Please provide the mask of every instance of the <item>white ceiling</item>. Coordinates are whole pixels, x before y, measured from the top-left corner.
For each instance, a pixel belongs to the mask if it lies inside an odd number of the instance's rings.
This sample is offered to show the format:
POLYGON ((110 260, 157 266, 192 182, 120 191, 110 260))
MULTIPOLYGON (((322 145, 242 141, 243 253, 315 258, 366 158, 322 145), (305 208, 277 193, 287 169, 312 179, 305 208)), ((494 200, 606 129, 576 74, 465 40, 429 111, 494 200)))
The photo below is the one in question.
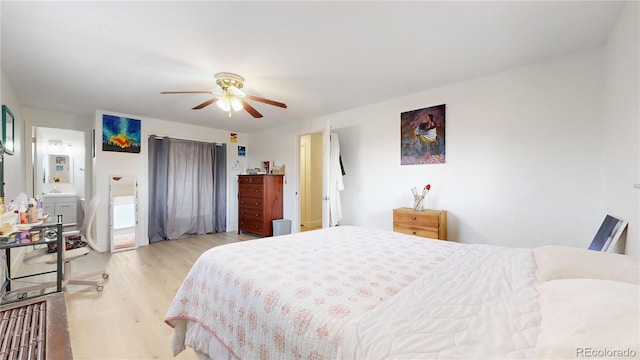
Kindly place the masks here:
POLYGON ((90 115, 97 109, 243 132, 251 132, 288 122, 303 120, 421 91, 602 46, 622 10, 624 3, 612 1, 392 2, 270 2, 222 2, 218 1, 182 2, 152 1, 130 2, 22 2, 1 0, 1 64, 21 105, 34 108, 90 115), (288 110, 252 102, 265 118, 255 119, 245 112, 235 113, 231 119, 214 105, 201 110, 190 110, 212 95, 160 95, 161 91, 215 89, 213 75, 218 72, 234 72, 245 77, 245 91, 250 94, 287 103, 288 110))

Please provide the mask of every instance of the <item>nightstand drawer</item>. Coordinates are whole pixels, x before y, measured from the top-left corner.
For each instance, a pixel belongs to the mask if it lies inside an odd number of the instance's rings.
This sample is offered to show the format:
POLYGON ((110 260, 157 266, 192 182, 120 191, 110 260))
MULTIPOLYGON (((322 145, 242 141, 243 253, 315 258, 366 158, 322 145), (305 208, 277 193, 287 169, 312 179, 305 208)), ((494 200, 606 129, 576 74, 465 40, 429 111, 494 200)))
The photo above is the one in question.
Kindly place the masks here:
POLYGON ((394 212, 394 224, 399 224, 426 227, 438 228, 439 224, 439 216, 435 215, 430 216, 426 214, 417 214, 423 211, 415 211, 409 212, 403 211, 394 212))
POLYGON ((393 231, 424 237, 443 240, 447 240, 446 219, 446 211, 440 210, 423 210, 419 211, 408 208, 399 208, 393 210, 393 231))
POLYGON ((393 231, 407 234, 436 239, 438 239, 439 234, 438 233, 438 228, 428 228, 416 226, 407 225, 393 224, 393 231))

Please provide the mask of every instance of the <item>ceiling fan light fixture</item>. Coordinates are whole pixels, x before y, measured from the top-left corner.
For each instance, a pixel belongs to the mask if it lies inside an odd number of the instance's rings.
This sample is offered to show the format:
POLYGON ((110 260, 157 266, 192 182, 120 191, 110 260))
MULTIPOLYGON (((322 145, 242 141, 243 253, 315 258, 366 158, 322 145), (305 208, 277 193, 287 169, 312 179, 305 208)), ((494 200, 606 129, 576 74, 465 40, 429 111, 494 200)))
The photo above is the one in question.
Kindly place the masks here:
POLYGON ((244 78, 236 74, 230 73, 218 73, 215 75, 216 83, 221 88, 221 94, 214 91, 177 91, 161 92, 161 94, 199 94, 203 93, 212 94, 216 94, 216 97, 210 99, 192 108, 194 110, 200 110, 214 103, 231 117, 232 113, 242 110, 246 111, 255 118, 263 118, 262 114, 246 101, 255 101, 282 108, 287 108, 287 104, 247 94, 241 90, 244 86, 244 78))
POLYGON ((232 96, 229 101, 230 101, 231 106, 235 112, 239 111, 243 109, 243 105, 241 101, 238 97, 234 96, 232 96))
POLYGON ((219 106, 218 107, 227 112, 230 111, 231 106, 230 103, 229 99, 225 96, 221 98, 215 103, 219 106))
POLYGON ((230 87, 234 87, 238 89, 243 88, 244 78, 236 74, 230 73, 226 73, 222 72, 224 73, 219 73, 215 75, 216 80, 216 84, 218 84, 224 91, 230 87))
POLYGON ((234 95, 235 96, 241 98, 246 96, 246 95, 243 91, 238 88, 234 86, 229 86, 228 91, 234 95))
POLYGON ((216 103, 220 108, 226 112, 230 112, 232 109, 237 112, 244 108, 242 103, 240 99, 232 94, 228 93, 221 98, 216 103))

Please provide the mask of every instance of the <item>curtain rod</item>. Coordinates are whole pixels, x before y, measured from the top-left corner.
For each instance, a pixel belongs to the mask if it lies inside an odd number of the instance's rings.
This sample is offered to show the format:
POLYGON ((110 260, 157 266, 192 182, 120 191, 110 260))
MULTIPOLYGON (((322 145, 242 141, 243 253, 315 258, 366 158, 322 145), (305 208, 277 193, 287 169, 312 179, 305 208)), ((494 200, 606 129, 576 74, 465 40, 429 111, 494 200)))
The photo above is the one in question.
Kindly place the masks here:
POLYGON ((225 143, 211 142, 198 140, 188 139, 176 138, 168 136, 158 135, 150 134, 152 135, 148 135, 148 137, 154 137, 170 139, 170 140, 187 141, 200 143, 213 144, 217 146, 222 146, 227 144, 225 143))

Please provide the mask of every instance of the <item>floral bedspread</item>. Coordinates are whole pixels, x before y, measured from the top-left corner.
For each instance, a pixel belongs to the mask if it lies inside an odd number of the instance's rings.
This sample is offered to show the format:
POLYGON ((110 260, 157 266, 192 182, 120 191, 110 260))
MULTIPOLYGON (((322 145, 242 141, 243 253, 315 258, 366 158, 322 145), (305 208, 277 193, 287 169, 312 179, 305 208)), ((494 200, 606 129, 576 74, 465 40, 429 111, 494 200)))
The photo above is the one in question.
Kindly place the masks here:
MULTIPOLYGON (((431 240, 383 230, 346 226, 340 226, 328 229, 242 242, 215 247, 201 255, 181 285, 164 319, 172 327, 178 320, 188 320, 196 323, 219 341, 232 355, 242 359, 334 359, 341 345, 343 329, 348 322, 362 317, 457 252, 463 245, 445 241, 431 240)), ((206 354, 207 349, 195 349, 206 354)), ((186 343, 192 347, 198 344, 186 343)))

